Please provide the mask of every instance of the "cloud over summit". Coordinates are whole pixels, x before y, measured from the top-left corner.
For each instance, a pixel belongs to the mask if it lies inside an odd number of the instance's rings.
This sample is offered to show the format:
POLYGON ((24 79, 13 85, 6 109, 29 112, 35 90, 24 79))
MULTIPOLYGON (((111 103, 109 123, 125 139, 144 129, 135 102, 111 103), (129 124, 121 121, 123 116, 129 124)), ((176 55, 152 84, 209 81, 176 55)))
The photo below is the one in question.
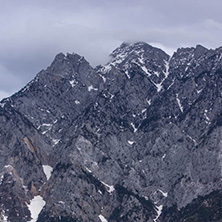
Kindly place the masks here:
POLYGON ((22 1, 10 0, 6 1, 0 0, 0 30, 1 34, 0 43, 0 75, 2 82, 0 85, 0 92, 7 94, 12 93, 20 88, 34 77, 41 69, 45 68, 49 65, 56 54, 60 52, 75 52, 85 57, 93 66, 107 62, 109 53, 124 41, 144 41, 158 45, 169 52, 181 46, 194 46, 197 44, 201 44, 207 47, 218 47, 222 45, 222 41, 220 37, 222 34, 222 16, 221 14, 222 2, 218 0, 210 1, 190 1, 172 0, 168 1, 156 0, 140 0, 136 1, 130 0, 116 0, 112 1, 102 0, 95 1, 87 0, 82 1, 72 0, 58 1, 60 0, 42 0, 36 1, 20 0, 22 1))

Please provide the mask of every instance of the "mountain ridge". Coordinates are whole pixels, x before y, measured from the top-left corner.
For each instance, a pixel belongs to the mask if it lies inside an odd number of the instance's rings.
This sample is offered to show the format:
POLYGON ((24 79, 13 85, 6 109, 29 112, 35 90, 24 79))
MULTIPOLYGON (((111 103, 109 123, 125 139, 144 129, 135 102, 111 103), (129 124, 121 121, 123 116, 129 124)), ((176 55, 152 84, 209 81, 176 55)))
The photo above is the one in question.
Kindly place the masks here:
MULTIPOLYGON (((93 69, 83 57, 76 54, 58 54, 50 66, 38 74, 35 79, 20 91, 9 98, 1 101, 0 110, 0 128, 1 152, 5 156, 0 158, 0 165, 2 180, 0 186, 1 200, 1 215, 7 216, 8 221, 27 221, 32 218, 27 205, 34 197, 41 196, 46 203, 41 212, 38 221, 93 221, 98 222, 104 218, 108 221, 165 221, 188 221, 190 214, 190 207, 216 198, 214 192, 220 193, 221 187, 221 113, 222 87, 221 74, 222 57, 221 48, 210 50, 198 45, 194 48, 179 49, 171 57, 161 50, 144 43, 124 44, 112 52, 113 57, 110 62, 103 66, 99 66, 93 69), (47 181, 43 165, 50 165, 53 169, 51 176, 47 181), (10 199, 14 199, 14 205, 8 205, 10 199), (19 215, 13 213, 16 208, 19 215)), ((205 211, 210 209, 213 221, 219 221, 220 217, 216 211, 206 206, 205 211)), ((202 218, 201 211, 195 213, 195 219, 202 218)))

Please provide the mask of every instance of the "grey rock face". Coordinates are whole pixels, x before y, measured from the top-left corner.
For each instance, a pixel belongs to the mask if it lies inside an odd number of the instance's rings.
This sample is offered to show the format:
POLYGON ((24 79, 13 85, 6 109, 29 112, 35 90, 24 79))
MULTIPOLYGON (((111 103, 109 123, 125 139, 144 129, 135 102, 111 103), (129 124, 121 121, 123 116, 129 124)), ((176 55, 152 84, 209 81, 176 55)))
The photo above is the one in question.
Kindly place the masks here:
POLYGON ((107 64, 93 69, 84 58, 76 54, 58 54, 50 67, 42 71, 23 90, 0 102, 0 173, 1 177, 0 190, 1 196, 0 200, 2 220, 5 216, 10 221, 29 221, 31 217, 29 204, 35 196, 42 196, 45 202, 37 222, 68 221, 151 221, 181 221, 186 218, 190 219, 190 209, 200 204, 207 204, 201 211, 195 211, 195 221, 201 221, 203 210, 211 212, 211 221, 219 221, 220 208, 210 204, 210 200, 220 204, 216 194, 220 195, 221 187, 221 138, 222 67, 222 49, 209 50, 201 46, 178 49, 171 58, 161 50, 141 42, 133 44, 124 43, 111 54, 111 61, 107 64), (43 165, 50 165, 53 169, 51 176, 47 180, 43 165))

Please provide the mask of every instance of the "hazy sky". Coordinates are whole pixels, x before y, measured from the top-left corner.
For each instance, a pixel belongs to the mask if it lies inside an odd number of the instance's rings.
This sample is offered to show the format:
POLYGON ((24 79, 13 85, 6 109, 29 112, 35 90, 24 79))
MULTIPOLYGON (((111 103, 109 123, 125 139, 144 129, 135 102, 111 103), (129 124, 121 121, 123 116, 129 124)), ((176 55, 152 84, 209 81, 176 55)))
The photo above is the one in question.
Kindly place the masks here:
POLYGON ((117 47, 124 41, 145 41, 160 47, 170 53, 178 47, 193 46, 201 44, 209 48, 216 48, 222 45, 222 0, 127 0, 36 0, 0 0, 0 98, 7 96, 18 90, 34 77, 41 70, 49 66, 56 54, 60 52, 75 52, 85 57, 93 66, 107 62, 109 53, 117 47))

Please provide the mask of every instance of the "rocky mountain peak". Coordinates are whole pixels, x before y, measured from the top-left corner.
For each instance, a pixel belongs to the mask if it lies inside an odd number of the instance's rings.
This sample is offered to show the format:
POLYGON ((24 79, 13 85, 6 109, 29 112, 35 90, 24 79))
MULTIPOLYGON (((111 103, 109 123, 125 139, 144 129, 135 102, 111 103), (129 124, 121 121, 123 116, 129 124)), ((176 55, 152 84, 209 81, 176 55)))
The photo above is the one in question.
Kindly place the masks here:
POLYGON ((155 49, 155 48, 148 44, 144 42, 141 42, 131 43, 124 42, 110 54, 111 58, 114 59, 116 57, 123 57, 123 59, 128 56, 130 55, 134 55, 138 54, 140 55, 146 51, 150 50, 150 51, 155 49))
POLYGON ((111 59, 106 65, 99 67, 99 71, 103 77, 107 76, 105 75, 110 72, 110 70, 114 68, 117 69, 129 79, 132 78, 131 74, 136 72, 134 71, 139 69, 141 73, 149 79, 159 92, 162 88, 162 83, 165 81, 169 74, 169 62, 170 56, 160 49, 153 47, 147 43, 141 42, 135 43, 122 43, 121 46, 114 50, 111 54, 111 59))
POLYGON ((207 48, 203 46, 198 44, 195 49, 195 55, 198 57, 206 53, 208 50, 207 48))
POLYGON ((70 78, 81 73, 81 75, 84 75, 85 73, 85 69, 89 69, 92 70, 92 68, 88 62, 86 61, 84 57, 79 55, 75 53, 69 54, 71 53, 67 53, 66 55, 62 53, 59 53, 55 58, 52 63, 48 68, 46 71, 48 73, 59 76, 63 78, 70 78))
POLYGON ((203 55, 204 54, 208 51, 208 49, 201 45, 197 45, 196 47, 186 47, 178 48, 176 52, 173 54, 175 54, 178 56, 184 57, 183 56, 185 57, 183 58, 192 57, 198 58, 198 57, 203 55))
POLYGON ((208 50, 208 49, 200 45, 195 46, 197 47, 183 48, 181 48, 176 51, 173 55, 170 64, 173 68, 173 74, 177 76, 179 77, 177 78, 185 78, 193 76, 195 74, 200 72, 200 70, 204 70, 206 72, 212 72, 212 73, 221 68, 222 54, 221 49, 219 48, 214 50, 212 49, 208 50))
POLYGON ((146 43, 142 42, 137 42, 139 43, 122 43, 122 45, 116 49, 111 53, 111 59, 109 63, 111 65, 123 70, 126 70, 130 68, 130 65, 135 64, 139 66, 148 76, 153 74, 157 75, 161 74, 157 72, 156 68, 158 67, 159 63, 163 63, 168 61, 169 60, 169 56, 164 52, 160 49, 153 47, 150 45, 146 43), (155 68, 156 72, 156 73, 153 73, 155 68), (151 65, 152 62, 152 67, 151 65))
POLYGON ((41 201, 39 218, 33 220, 40 222, 84 221, 135 222, 160 222, 203 221, 206 213, 208 221, 221 221, 221 193, 222 187, 221 168, 222 100, 222 53, 221 48, 209 50, 201 46, 180 49, 171 57, 164 52, 143 42, 133 43, 124 43, 112 52, 110 63, 93 69, 83 57, 76 54, 58 54, 50 66, 39 73, 33 81, 16 94, 0 102, 0 220, 28 222, 33 217, 32 204, 37 200, 41 201))

